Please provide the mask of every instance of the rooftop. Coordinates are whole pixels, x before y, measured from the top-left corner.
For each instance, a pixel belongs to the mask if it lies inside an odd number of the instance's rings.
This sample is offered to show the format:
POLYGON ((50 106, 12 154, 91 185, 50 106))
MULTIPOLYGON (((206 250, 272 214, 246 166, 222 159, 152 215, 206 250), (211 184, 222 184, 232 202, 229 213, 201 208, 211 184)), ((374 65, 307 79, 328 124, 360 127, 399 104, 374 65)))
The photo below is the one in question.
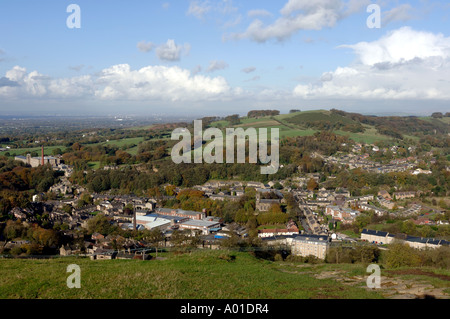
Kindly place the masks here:
POLYGON ((314 242, 327 243, 328 241, 328 236, 316 235, 298 235, 294 237, 293 240, 300 241, 310 241, 314 242))
POLYGON ((214 222, 202 220, 190 220, 180 223, 183 225, 199 227, 207 227, 207 228, 221 225, 217 222, 214 222))

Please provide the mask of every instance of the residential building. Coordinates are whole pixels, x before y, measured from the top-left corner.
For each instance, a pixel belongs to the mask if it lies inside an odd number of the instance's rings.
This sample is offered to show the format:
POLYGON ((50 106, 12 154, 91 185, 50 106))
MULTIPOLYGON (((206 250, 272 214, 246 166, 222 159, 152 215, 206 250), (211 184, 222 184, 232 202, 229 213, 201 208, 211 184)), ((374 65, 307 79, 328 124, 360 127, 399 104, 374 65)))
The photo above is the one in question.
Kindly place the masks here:
POLYGON ((155 210, 158 214, 162 215, 184 217, 196 220, 201 220, 205 218, 206 217, 206 213, 205 211, 201 212, 189 211, 180 209, 162 208, 158 208, 155 210))
POLYGON ((414 248, 419 249, 433 248, 437 248, 441 246, 449 246, 450 242, 449 241, 431 238, 425 238, 421 237, 409 236, 403 234, 399 234, 395 235, 387 232, 365 229, 361 233, 361 239, 374 243, 381 244, 389 244, 397 241, 405 243, 414 248))
POLYGON ((361 233, 361 239, 370 242, 380 244, 388 244, 392 243, 396 235, 381 231, 367 229, 363 229, 361 233))
POLYGON ((381 196, 380 195, 377 199, 380 204, 381 205, 391 210, 395 207, 395 203, 390 200, 388 200, 384 198, 381 196))
POLYGON ((336 206, 327 206, 325 210, 325 214, 330 216, 336 221, 340 221, 344 223, 344 224, 348 224, 352 223, 355 218, 359 215, 359 211, 356 211, 349 208, 347 208, 336 206))
POLYGON ((357 207, 359 207, 359 209, 366 211, 374 211, 375 214, 379 216, 387 215, 388 213, 387 211, 383 209, 372 205, 366 204, 361 204, 357 207))
POLYGON ((396 200, 398 200, 410 198, 414 198, 416 196, 416 192, 412 191, 407 191, 409 192, 394 192, 393 195, 396 200))
POLYGON ((313 256, 320 259, 325 259, 329 246, 329 240, 328 236, 310 235, 299 235, 294 237, 292 241, 292 245, 291 249, 292 255, 305 257, 309 256, 313 256))
POLYGON ((281 201, 280 199, 260 199, 256 201, 256 209, 262 212, 265 211, 269 211, 272 206, 272 205, 276 204, 280 205, 281 201))
POLYGON ((282 229, 276 229, 278 228, 272 229, 264 229, 258 230, 258 237, 263 238, 278 236, 282 236, 297 235, 299 234, 299 230, 295 223, 292 220, 287 223, 286 228, 282 229))
POLYGON ((385 190, 381 190, 378 192, 378 196, 380 196, 387 200, 391 200, 392 199, 389 193, 385 190))

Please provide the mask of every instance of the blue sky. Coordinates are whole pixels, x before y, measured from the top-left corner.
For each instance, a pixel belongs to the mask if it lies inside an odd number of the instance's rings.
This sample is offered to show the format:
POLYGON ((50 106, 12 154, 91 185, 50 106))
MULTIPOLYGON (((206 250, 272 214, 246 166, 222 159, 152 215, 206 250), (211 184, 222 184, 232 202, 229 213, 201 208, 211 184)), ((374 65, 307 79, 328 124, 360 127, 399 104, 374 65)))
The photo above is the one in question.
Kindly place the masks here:
POLYGON ((83 0, 61 1, 3 0, 0 4, 0 115, 13 114, 144 114, 166 113, 222 115, 233 113, 245 114, 250 109, 278 109, 285 113, 291 109, 337 108, 364 113, 410 113, 425 114, 434 111, 448 111, 450 96, 450 3, 442 1, 297 0, 262 1, 248 0, 201 0, 145 1, 83 0), (81 28, 68 28, 66 21, 70 14, 65 10, 72 2, 80 7, 81 28), (369 4, 377 4, 381 11, 381 28, 369 28, 366 22, 371 13, 366 10, 369 4))

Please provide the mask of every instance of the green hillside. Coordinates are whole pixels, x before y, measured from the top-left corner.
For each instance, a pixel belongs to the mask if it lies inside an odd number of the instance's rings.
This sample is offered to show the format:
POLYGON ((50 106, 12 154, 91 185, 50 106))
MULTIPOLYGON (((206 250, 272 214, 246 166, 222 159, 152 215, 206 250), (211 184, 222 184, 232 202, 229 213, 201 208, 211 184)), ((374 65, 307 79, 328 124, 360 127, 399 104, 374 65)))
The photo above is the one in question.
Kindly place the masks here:
POLYGON ((299 125, 303 125, 307 124, 311 122, 326 122, 335 123, 352 124, 356 124, 357 122, 350 119, 341 115, 333 113, 329 111, 316 111, 314 112, 301 112, 293 116, 286 119, 285 120, 290 123, 299 125))
POLYGON ((66 257, 44 260, 0 259, 0 298, 15 299, 19 298, 32 299, 42 298, 53 299, 205 299, 341 299, 368 299, 389 298, 396 295, 406 294, 410 298, 408 288, 394 288, 403 286, 412 289, 431 289, 442 294, 448 293, 448 271, 423 268, 419 269, 407 268, 392 270, 382 268, 382 289, 372 290, 366 288, 367 273, 365 264, 344 264, 308 263, 280 261, 276 262, 254 257, 251 253, 222 250, 199 250, 184 254, 160 253, 159 258, 147 261, 135 260, 91 260, 87 258, 66 257), (81 289, 69 289, 66 284, 69 274, 66 267, 71 264, 77 264, 81 270, 81 289))
MULTIPOLYGON (((280 138, 303 136, 310 136, 322 129, 321 123, 340 124, 341 127, 348 125, 360 125, 358 122, 344 116, 324 110, 315 110, 313 111, 305 111, 287 114, 282 114, 275 116, 270 116, 255 118, 244 117, 240 119, 240 124, 232 125, 227 121, 223 120, 212 123, 210 126, 222 128, 230 127, 255 128, 280 128, 280 138)), ((391 140, 392 138, 385 135, 379 134, 373 126, 369 125, 361 125, 363 132, 355 133, 338 129, 332 130, 339 135, 345 135, 358 142, 373 143, 377 141, 391 140)))
POLYGON ((311 110, 273 116, 265 116, 254 118, 244 117, 240 118, 240 123, 233 125, 226 120, 222 120, 211 123, 211 126, 221 128, 231 127, 254 128, 280 128, 280 138, 313 135, 315 132, 323 130, 330 130, 339 135, 347 136, 354 141, 372 144, 379 141, 391 141, 398 137, 409 138, 417 141, 419 138, 416 134, 428 134, 433 133, 433 128, 436 128, 438 133, 443 133, 447 132, 449 128, 450 118, 446 117, 439 119, 428 117, 417 118, 415 117, 376 117, 334 110, 311 110))
MULTIPOLYGON (((209 298, 213 299, 232 298, 242 299, 249 298, 274 299, 305 298, 380 298, 380 294, 355 286, 347 286, 332 279, 318 279, 305 269, 293 267, 291 271, 273 262, 258 259, 246 253, 219 251, 197 251, 189 254, 171 255, 165 260, 152 260, 143 262, 138 260, 115 260, 93 261, 88 259, 64 258, 48 260, 0 260, 0 297, 5 298, 113 298, 202 299, 209 298), (81 269, 81 289, 67 289, 66 282, 68 275, 66 269, 69 264, 78 264, 81 269)), ((345 265, 354 274, 364 272, 364 266, 345 265)))

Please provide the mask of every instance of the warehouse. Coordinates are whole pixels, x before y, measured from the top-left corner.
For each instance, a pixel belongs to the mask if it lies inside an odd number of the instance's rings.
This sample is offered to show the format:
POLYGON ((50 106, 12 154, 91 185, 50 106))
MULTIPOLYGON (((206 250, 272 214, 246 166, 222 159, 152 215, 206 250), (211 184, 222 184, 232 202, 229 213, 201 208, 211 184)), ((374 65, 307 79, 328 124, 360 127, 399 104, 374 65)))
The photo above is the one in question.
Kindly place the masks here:
POLYGON ((190 220, 179 224, 181 230, 182 229, 199 230, 203 233, 201 234, 207 235, 212 231, 217 231, 221 229, 220 223, 218 222, 202 220, 190 220))

